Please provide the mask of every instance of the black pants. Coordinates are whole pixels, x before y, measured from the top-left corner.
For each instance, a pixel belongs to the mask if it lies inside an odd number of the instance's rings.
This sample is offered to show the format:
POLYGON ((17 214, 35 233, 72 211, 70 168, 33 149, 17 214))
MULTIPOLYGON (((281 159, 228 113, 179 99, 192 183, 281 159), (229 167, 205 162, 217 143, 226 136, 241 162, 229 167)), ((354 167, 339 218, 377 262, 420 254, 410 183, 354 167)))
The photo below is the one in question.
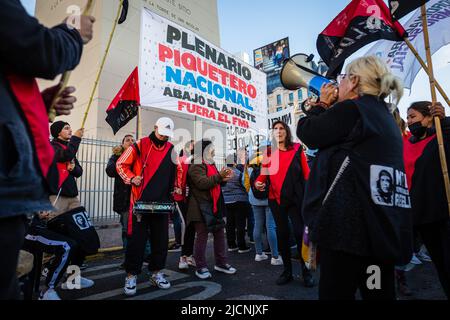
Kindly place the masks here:
POLYGON ((50 262, 48 267, 49 271, 46 280, 46 285, 50 288, 56 288, 62 277, 63 277, 69 265, 75 265, 81 267, 87 254, 80 248, 75 240, 62 234, 51 231, 45 228, 41 228, 31 227, 25 238, 24 249, 30 252, 34 252, 36 250, 55 255, 55 256, 50 262))
POLYGON ((417 228, 424 244, 428 251, 437 271, 441 285, 448 299, 450 299, 450 221, 442 221, 444 222, 435 223, 419 226, 417 228))
POLYGON ((394 264, 384 264, 371 259, 323 248, 320 248, 320 273, 319 296, 319 300, 355 300, 355 294, 359 288, 361 295, 364 300, 396 300, 395 287, 394 264), (373 282, 369 278, 375 273, 371 270, 367 270, 371 266, 378 266, 380 271, 380 279, 381 289, 376 289, 370 290, 368 286, 368 279, 370 284, 373 282))
MULTIPOLYGON (((180 255, 189 257, 193 255, 195 238, 195 225, 192 223, 188 225, 186 225, 186 228, 184 238, 184 243, 182 247, 182 251, 180 255)), ((177 202, 178 204, 184 219, 185 223, 187 223, 187 204, 183 201, 179 201, 181 202, 177 202)))
POLYGON ((26 219, 23 215, 18 217, 8 218, 0 218, 0 246, 1 258, 0 287, 0 300, 12 300, 19 299, 20 295, 16 273, 19 253, 23 243, 26 230, 26 219))
POLYGON ((294 206, 288 207, 280 206, 276 201, 270 200, 269 203, 276 225, 277 230, 277 238, 280 255, 281 255, 284 263, 284 270, 288 272, 292 273, 292 267, 290 243, 290 226, 289 220, 291 221, 292 225, 298 252, 300 257, 300 261, 304 267, 304 264, 301 253, 303 239, 304 223, 301 214, 300 209, 294 206))
POLYGON ((249 213, 250 207, 249 203, 245 202, 238 202, 230 204, 226 204, 227 214, 226 232, 228 245, 229 248, 234 248, 238 247, 243 250, 247 248, 247 245, 245 239, 245 233, 246 223, 249 213))
POLYGON ((136 217, 133 213, 132 235, 128 240, 125 261, 125 266, 126 272, 133 275, 137 275, 141 273, 144 256, 145 247, 148 239, 150 240, 151 251, 148 268, 150 272, 160 271, 165 268, 168 249, 168 228, 169 214, 151 214, 143 216, 140 222, 138 222, 136 217))

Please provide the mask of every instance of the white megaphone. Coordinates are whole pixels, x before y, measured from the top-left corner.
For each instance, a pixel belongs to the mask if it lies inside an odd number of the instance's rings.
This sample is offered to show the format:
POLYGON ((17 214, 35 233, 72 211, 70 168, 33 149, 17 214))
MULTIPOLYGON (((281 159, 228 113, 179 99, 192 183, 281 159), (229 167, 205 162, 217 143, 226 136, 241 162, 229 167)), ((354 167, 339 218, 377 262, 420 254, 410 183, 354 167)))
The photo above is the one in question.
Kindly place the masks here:
POLYGON ((320 91, 323 84, 331 83, 331 81, 313 70, 313 64, 312 60, 314 56, 313 55, 297 54, 286 60, 285 61, 280 75, 282 86, 289 90, 297 90, 301 88, 307 88, 311 92, 317 96, 320 96, 320 91))

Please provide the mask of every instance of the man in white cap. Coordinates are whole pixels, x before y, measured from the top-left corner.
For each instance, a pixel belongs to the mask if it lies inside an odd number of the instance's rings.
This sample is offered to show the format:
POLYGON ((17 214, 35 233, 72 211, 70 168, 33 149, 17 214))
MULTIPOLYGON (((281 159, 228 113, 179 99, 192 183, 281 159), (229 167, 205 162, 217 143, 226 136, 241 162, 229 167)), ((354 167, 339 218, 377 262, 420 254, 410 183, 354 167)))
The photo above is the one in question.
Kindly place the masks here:
POLYGON ((174 147, 168 140, 173 137, 174 123, 170 118, 161 118, 156 123, 154 129, 150 136, 137 141, 133 146, 127 149, 117 161, 116 168, 118 173, 125 183, 132 186, 132 192, 127 234, 128 238, 125 261, 125 269, 127 273, 124 290, 126 295, 135 295, 137 275, 141 273, 146 242, 150 239, 151 251, 148 268, 151 274, 150 283, 161 289, 170 289, 170 284, 161 271, 165 268, 168 246, 168 222, 169 212, 153 212, 150 208, 148 213, 134 210, 135 206, 143 204, 148 208, 157 204, 168 204, 173 203, 173 195, 175 179, 179 167, 171 160, 176 158, 174 147))

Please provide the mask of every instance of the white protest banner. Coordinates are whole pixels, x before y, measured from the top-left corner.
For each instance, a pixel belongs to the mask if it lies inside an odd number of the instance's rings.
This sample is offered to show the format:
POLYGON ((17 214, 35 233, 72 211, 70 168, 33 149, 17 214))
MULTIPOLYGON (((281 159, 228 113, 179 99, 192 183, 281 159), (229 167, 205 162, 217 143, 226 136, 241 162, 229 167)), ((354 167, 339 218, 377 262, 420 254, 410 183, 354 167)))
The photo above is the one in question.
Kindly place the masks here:
POLYGON ((227 125, 257 131, 266 129, 267 109, 266 75, 188 30, 144 8, 142 15, 140 62, 139 69, 141 105, 145 107, 163 109, 196 116, 227 125))
POLYGON ((297 123, 295 123, 295 109, 293 106, 289 106, 289 107, 280 111, 273 113, 268 114, 268 126, 269 130, 273 130, 273 124, 277 121, 282 121, 286 123, 289 127, 291 129, 292 137, 294 142, 298 142, 299 140, 296 135, 297 123))
MULTIPOLYGON (((396 42, 383 40, 376 43, 365 55, 374 55, 379 57, 385 61, 395 75, 402 79, 406 88, 410 89, 417 75, 421 68, 421 66, 405 42, 396 42)), ((430 37, 431 54, 435 54, 442 47, 450 43, 450 0, 432 0, 427 3, 427 14, 430 37)), ((417 9, 409 21, 403 25, 409 36, 409 39, 424 60, 426 60, 426 56, 423 33, 421 10, 417 9)))

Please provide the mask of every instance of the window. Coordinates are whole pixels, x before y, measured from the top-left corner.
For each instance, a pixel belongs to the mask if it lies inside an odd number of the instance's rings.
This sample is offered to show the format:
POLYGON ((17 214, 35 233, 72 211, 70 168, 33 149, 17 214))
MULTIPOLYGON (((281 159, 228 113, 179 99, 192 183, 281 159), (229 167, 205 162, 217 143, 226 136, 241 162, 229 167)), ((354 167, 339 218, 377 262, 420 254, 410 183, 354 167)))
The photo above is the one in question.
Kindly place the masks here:
POLYGON ((278 107, 277 110, 277 112, 282 111, 284 109, 282 107, 278 107))
POLYGON ((299 90, 298 91, 298 99, 299 101, 303 101, 303 93, 301 89, 299 90))
POLYGON ((294 95, 295 94, 291 93, 289 95, 289 101, 290 103, 294 102, 294 95))
POLYGON ((281 95, 277 95, 277 105, 281 105, 282 104, 281 95))

